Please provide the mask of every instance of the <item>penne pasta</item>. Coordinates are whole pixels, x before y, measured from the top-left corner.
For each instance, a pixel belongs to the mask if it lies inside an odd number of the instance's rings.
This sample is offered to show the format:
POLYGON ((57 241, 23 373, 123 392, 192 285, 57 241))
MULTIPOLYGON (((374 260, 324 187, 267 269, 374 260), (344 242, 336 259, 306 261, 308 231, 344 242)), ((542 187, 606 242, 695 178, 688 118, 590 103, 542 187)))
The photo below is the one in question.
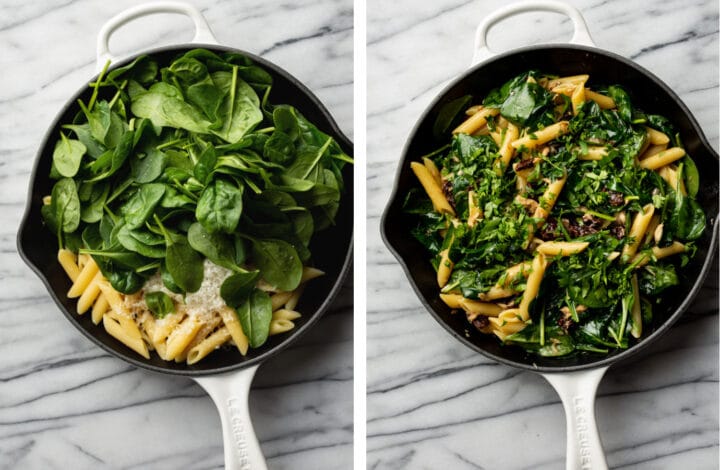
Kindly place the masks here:
POLYGON ((530 318, 529 311, 529 306, 538 294, 547 264, 547 262, 544 254, 538 253, 534 258, 532 264, 532 270, 527 279, 527 285, 518 309, 518 313, 524 322, 530 318))
POLYGON ((93 306, 91 314, 92 322, 97 325, 102 321, 103 315, 107 312, 110 307, 105 295, 101 293, 96 300, 93 306))
POLYGON ((312 267, 308 266, 304 266, 301 278, 301 284, 324 275, 325 274, 322 270, 312 267))
POLYGON ((449 248, 441 251, 440 254, 440 260, 437 273, 437 281, 440 288, 444 287, 447 283, 449 279, 452 272, 453 267, 453 263, 449 256, 449 248))
POLYGON ((686 248, 684 244, 674 241, 670 246, 662 248, 655 246, 651 248, 650 253, 646 252, 640 253, 633 258, 632 263, 636 268, 644 267, 652 259, 650 258, 661 259, 684 252, 686 248))
POLYGON ((606 147, 597 146, 587 147, 587 153, 583 154, 581 153, 578 157, 579 160, 588 161, 597 161, 601 160, 609 154, 606 147))
POLYGON ((456 134, 463 133, 468 134, 472 134, 486 124, 488 117, 499 115, 500 110, 495 108, 482 108, 473 114, 455 129, 451 133, 456 134))
POLYGON ((298 288, 293 291, 292 295, 285 304, 285 308, 289 310, 295 310, 299 302, 301 297, 304 290, 304 286, 302 283, 298 288))
POLYGON ((654 207, 652 204, 648 204, 643 207, 643 211, 638 213, 633 221, 628 238, 631 242, 626 242, 622 252, 622 259, 627 262, 634 256, 642 240, 654 213, 654 207))
POLYGON ((498 316, 503 309, 494 303, 484 302, 463 298, 459 302, 462 309, 465 310, 468 315, 469 320, 472 321, 477 315, 492 316, 498 316))
POLYGON ((219 312, 225 326, 229 332, 234 343, 237 348, 242 355, 246 355, 249 348, 249 340, 243 331, 235 313, 231 308, 223 308, 219 312))
POLYGON ((188 351, 187 358, 187 364, 191 365, 196 363, 221 346, 227 342, 231 337, 230 333, 227 328, 220 328, 198 344, 194 346, 188 351))
POLYGON ((416 176, 430 198, 436 211, 440 213, 447 213, 455 216, 455 212, 448 202, 443 192, 441 187, 435 180, 425 166, 416 162, 412 162, 411 167, 416 176))
POLYGON ((569 132, 569 121, 559 121, 529 135, 519 138, 511 143, 512 147, 516 149, 533 149, 539 146, 557 138, 569 132))
POLYGON ((91 257, 88 262, 83 267, 67 294, 67 298, 77 298, 82 294, 89 285, 92 280, 99 271, 98 267, 94 260, 91 257))
POLYGON ((667 149, 667 144, 663 144, 659 145, 651 145, 640 155, 639 160, 643 160, 654 155, 656 155, 661 152, 667 149))
POLYGON ((546 85, 546 88, 551 90, 556 87, 560 85, 569 84, 574 86, 583 83, 587 82, 589 78, 589 74, 582 74, 578 75, 561 77, 549 80, 546 85))
POLYGON ((587 88, 585 91, 586 98, 595 102, 596 102, 601 109, 615 109, 616 105, 613 99, 605 95, 600 94, 593 91, 587 88))
POLYGON ((287 332, 294 328, 294 324, 292 321, 285 319, 272 319, 270 325, 269 334, 270 336, 279 334, 287 332))
POLYGON ((501 145, 498 153, 499 157, 496 161, 495 166, 497 174, 502 174, 509 165, 511 160, 515 153, 515 149, 511 144, 518 139, 520 131, 518 127, 511 123, 508 123, 508 126, 505 132, 504 138, 501 145))
POLYGON ((571 98, 571 102, 573 110, 573 114, 577 115, 582 105, 586 100, 585 89, 585 85, 584 87, 585 82, 580 82, 582 83, 577 84, 575 89, 572 93, 571 98))
POLYGON ((668 136, 662 132, 646 126, 645 128, 648 138, 649 142, 654 145, 667 145, 670 140, 668 136))
POLYGON ((77 257, 72 251, 64 249, 60 249, 58 253, 58 261, 70 279, 71 281, 75 282, 80 273, 80 269, 77 263, 77 257))
POLYGON ((686 154, 684 149, 677 147, 673 147, 643 159, 639 163, 640 167, 652 170, 658 169, 676 161, 684 157, 686 154))
POLYGON ((438 295, 442 301, 449 307, 452 309, 462 309, 461 301, 464 297, 459 294, 446 294, 442 293, 438 295))
POLYGON ((293 290, 288 292, 279 292, 275 294, 270 297, 272 309, 274 311, 282 307, 289 301, 293 294, 293 290))
POLYGON ((478 221, 482 218, 482 211, 478 204, 476 195, 475 191, 472 190, 468 192, 468 204, 469 212, 468 219, 467 223, 470 228, 474 227, 478 221))
POLYGON ((568 256, 577 254, 582 252, 589 246, 589 242, 561 242, 551 241, 549 242, 544 242, 537 247, 537 251, 548 256, 568 256))
POLYGON ((187 316, 182 323, 178 324, 176 328, 171 332, 166 341, 166 347, 165 360, 173 360, 184 351, 195 337, 202 326, 203 326, 201 322, 197 321, 196 317, 187 316))
POLYGON ((431 159, 427 157, 423 157, 423 163, 433 178, 440 187, 442 187, 442 179, 441 174, 439 170, 435 164, 431 159))
POLYGON ((103 325, 108 333, 127 346, 132 349, 145 358, 149 360, 149 352, 147 346, 143 340, 139 330, 133 321, 125 317, 117 315, 113 312, 109 312, 103 316, 103 325))

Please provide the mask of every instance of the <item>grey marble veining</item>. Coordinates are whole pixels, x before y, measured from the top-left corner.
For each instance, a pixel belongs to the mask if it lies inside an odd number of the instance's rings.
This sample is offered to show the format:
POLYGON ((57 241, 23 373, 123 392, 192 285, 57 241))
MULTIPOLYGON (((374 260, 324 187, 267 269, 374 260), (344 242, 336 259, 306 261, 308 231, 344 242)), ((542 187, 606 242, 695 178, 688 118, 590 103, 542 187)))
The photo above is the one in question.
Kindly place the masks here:
MULTIPOLYGON (((455 341, 424 311, 400 268, 379 237, 379 219, 388 198, 404 142, 419 115, 447 81, 463 72, 470 64, 475 29, 485 15, 509 2, 453 0, 426 2, 368 0, 368 166, 367 181, 368 239, 367 388, 368 469, 564 469, 565 421, 559 398, 542 377, 491 362, 455 341)), ((640 355, 611 368, 601 383, 597 405, 598 423, 610 467, 626 469, 718 469, 718 273, 716 263, 698 298, 678 324, 662 339, 640 355)), ((694 113, 715 150, 718 146, 718 3, 713 1, 658 1, 579 0, 571 2, 582 10, 597 46, 637 61, 671 86, 694 113)), ((489 45, 497 51, 543 42, 565 42, 573 35, 570 21, 559 14, 537 13, 512 18, 490 30, 489 45)))
MULTIPOLYGON (((15 249, 15 236, 23 210, 31 168, 39 144, 52 119, 69 97, 94 74, 96 35, 101 25, 114 14, 140 1, 58 0, 35 2, 0 0, 0 221, 0 388, 0 469, 84 469, 113 468, 138 469, 222 469, 223 459, 219 416, 208 396, 190 380, 138 370, 104 353, 83 337, 63 318, 40 282, 22 262, 15 249)), ((352 467, 352 282, 350 278, 332 309, 310 332, 286 351, 261 366, 255 379, 250 406, 255 426, 270 468, 317 469, 346 469, 352 467)), ((202 10, 220 43, 259 54, 287 70, 310 88, 330 110, 346 134, 352 136, 352 2, 347 0, 309 0, 301 2, 192 0, 202 10)), ((192 38, 192 22, 178 15, 159 15, 120 29, 110 42, 113 53, 123 54, 158 45, 186 42, 192 38)))

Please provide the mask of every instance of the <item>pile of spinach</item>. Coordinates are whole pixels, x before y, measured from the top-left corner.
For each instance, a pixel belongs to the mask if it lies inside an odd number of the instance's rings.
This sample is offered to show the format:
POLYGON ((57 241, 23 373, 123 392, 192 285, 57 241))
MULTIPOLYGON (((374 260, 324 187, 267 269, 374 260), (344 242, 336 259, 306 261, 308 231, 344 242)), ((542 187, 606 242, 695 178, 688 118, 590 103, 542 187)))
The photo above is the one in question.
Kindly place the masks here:
MULTIPOLYGON (((694 242, 705 230, 705 214, 695 198, 699 187, 699 173, 689 155, 678 162, 678 178, 684 182, 688 194, 670 185, 655 172, 638 166, 637 158, 647 144, 645 125, 669 135, 672 146, 683 146, 677 131, 665 117, 645 113, 633 106, 629 94, 620 86, 597 87, 597 91, 612 97, 617 107, 605 110, 588 99, 574 116, 567 97, 550 93, 539 84, 546 75, 529 70, 487 94, 482 105, 500 110, 500 115, 530 133, 560 120, 569 120, 570 132, 554 141, 545 149, 525 150, 515 161, 533 159, 539 162, 531 166, 524 197, 541 202, 548 183, 567 174, 566 184, 544 225, 536 232, 536 221, 517 199, 517 174, 510 169, 499 175, 493 167, 500 151, 491 136, 455 134, 449 142, 442 136, 440 149, 428 155, 442 172, 444 193, 456 212, 456 217, 435 213, 426 194, 418 187, 408 193, 403 207, 412 221, 410 232, 432 256, 431 262, 437 270, 441 252, 447 248, 454 267, 444 292, 457 292, 467 298, 478 299, 500 281, 508 266, 532 259, 533 254, 525 250, 523 243, 533 231, 558 240, 589 241, 589 247, 580 254, 555 258, 548 267, 539 294, 531 307, 531 323, 521 331, 507 337, 506 342, 521 346, 529 352, 543 356, 596 353, 605 354, 616 348, 626 348, 633 342, 631 307, 635 300, 630 278, 636 273, 642 302, 642 322, 648 326, 652 320, 652 306, 680 282, 678 271, 694 253, 694 242), (621 212, 633 215, 652 202, 663 226, 660 248, 679 239, 688 250, 678 257, 651 261, 637 270, 610 255, 622 251, 632 218, 626 216, 624 224, 613 222, 621 212), (570 235, 565 223, 581 223, 590 213, 596 228, 583 235, 570 235), (471 190, 484 216, 472 227, 467 224, 470 211, 468 195, 471 190), (596 162, 579 159, 592 146, 606 146, 607 156, 596 162)), ((465 96, 447 104, 439 111, 434 131, 446 135, 462 118, 462 109, 472 101, 465 96)), ((525 280, 520 278, 511 281, 522 292, 525 280)), ((490 120, 488 128, 497 124, 490 120)))
MULTIPOLYGON (((159 271, 168 290, 181 294, 198 291, 203 279, 203 262, 205 258, 234 272, 221 286, 221 295, 229 306, 235 308, 252 347, 260 346, 268 336, 270 305, 267 294, 254 287, 261 278, 280 290, 291 291, 300 284, 303 264, 310 263, 309 243, 314 233, 334 224, 343 190, 342 166, 353 162, 334 139, 318 129, 290 105, 271 105, 272 76, 247 58, 234 53, 217 54, 198 48, 177 57, 163 68, 153 57, 142 56, 130 63, 107 73, 107 66, 93 84, 89 102, 78 101, 79 111, 72 122, 64 124, 54 149, 51 176, 55 180, 50 203, 41 209, 46 224, 57 236, 60 246, 91 255, 117 292, 136 293, 150 276, 159 271)), ((165 295, 150 295, 148 305, 160 317, 172 309, 165 295)))

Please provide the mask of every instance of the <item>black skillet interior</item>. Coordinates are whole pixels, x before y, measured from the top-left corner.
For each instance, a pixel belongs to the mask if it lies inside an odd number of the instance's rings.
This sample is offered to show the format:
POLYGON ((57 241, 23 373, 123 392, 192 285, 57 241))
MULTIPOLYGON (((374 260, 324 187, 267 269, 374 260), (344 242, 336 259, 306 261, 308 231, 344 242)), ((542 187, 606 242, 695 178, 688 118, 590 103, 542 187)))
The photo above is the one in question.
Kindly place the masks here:
MULTIPOLYGON (((159 372, 198 376, 213 373, 223 372, 257 363, 278 352, 296 339, 319 318, 331 303, 340 288, 352 258, 353 204, 353 165, 346 165, 343 174, 346 187, 336 221, 336 225, 316 235, 310 247, 315 265, 327 273, 308 284, 298 308, 304 316, 296 322, 296 329, 289 333, 273 336, 260 348, 251 350, 242 358, 237 351, 231 349, 216 351, 195 365, 189 366, 183 363, 167 362, 152 354, 150 359, 146 360, 128 349, 108 334, 101 325, 95 326, 88 315, 78 316, 75 312, 76 302, 65 297, 71 283, 57 261, 57 240, 44 226, 40 213, 43 196, 50 194, 54 182, 48 178, 54 144, 58 137, 61 123, 70 123, 79 109, 76 102, 79 97, 87 103, 91 90, 85 85, 70 99, 55 120, 41 143, 31 178, 27 207, 18 234, 18 249, 25 262, 37 273, 64 314, 83 334, 110 353, 138 366, 159 372)), ((228 51, 246 55, 272 75, 274 83, 270 96, 270 103, 293 105, 321 130, 334 137, 349 156, 353 153, 352 144, 338 127, 325 107, 306 87, 288 73, 272 63, 246 52, 220 46, 191 45, 167 47, 148 51, 163 67, 168 64, 177 56, 196 47, 202 47, 220 53, 228 51)), ((113 68, 127 63, 135 57, 113 64, 113 68)))
POLYGON ((509 365, 535 370, 556 372, 583 369, 612 363, 638 351, 668 328, 688 306, 700 287, 716 250, 718 202, 718 156, 708 143, 697 123, 677 96, 654 75, 625 58, 593 48, 562 45, 523 48, 500 55, 470 70, 449 85, 426 110, 408 139, 401 159, 393 194, 383 216, 381 227, 384 240, 399 261, 421 301, 438 322, 460 341, 486 356, 509 365), (465 315, 452 315, 450 309, 439 299, 435 273, 429 262, 424 249, 408 232, 414 221, 403 213, 402 204, 409 189, 420 186, 408 165, 446 143, 434 139, 432 129, 439 111, 445 103, 468 94, 473 95, 475 103, 491 90, 530 68, 562 76, 581 74, 590 74, 590 84, 620 84, 629 92, 633 105, 648 112, 664 115, 678 127, 687 150, 697 164, 701 179, 701 188, 697 198, 708 216, 707 230, 697 244, 697 255, 683 271, 685 275, 680 285, 664 297, 663 303, 655 308, 653 323, 638 344, 624 351, 614 352, 608 356, 590 355, 561 358, 544 358, 528 355, 519 347, 502 346, 494 336, 480 334, 466 322, 465 315))

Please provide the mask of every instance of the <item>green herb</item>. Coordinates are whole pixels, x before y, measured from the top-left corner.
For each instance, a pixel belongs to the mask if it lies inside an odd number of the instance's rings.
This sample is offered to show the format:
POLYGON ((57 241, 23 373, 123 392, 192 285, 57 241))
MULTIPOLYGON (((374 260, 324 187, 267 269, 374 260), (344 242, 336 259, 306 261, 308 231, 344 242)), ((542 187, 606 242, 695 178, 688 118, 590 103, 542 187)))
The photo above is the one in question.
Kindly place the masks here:
POLYGON ((144 295, 144 299, 148 307, 156 318, 162 319, 168 314, 174 312, 175 308, 174 303, 168 295, 160 291, 155 292, 146 292, 144 295))
POLYGON ((245 302, 237 308, 237 314, 244 333, 247 335, 250 347, 256 348, 264 344, 268 337, 270 324, 272 317, 272 304, 268 294, 258 289, 254 289, 245 302))

